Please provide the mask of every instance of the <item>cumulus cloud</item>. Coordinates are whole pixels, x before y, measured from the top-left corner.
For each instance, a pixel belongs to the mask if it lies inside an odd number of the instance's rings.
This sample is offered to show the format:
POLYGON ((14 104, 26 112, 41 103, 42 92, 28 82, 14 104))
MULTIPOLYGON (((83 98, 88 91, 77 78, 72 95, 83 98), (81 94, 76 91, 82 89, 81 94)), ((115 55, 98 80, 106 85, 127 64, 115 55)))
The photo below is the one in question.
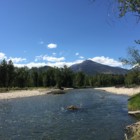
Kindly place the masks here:
MULTIPOLYGON (((30 68, 33 67, 39 67, 44 66, 48 65, 46 66, 57 67, 64 67, 62 66, 67 65, 68 67, 74 64, 76 64, 80 63, 84 61, 83 59, 76 60, 74 61, 66 62, 64 57, 58 57, 58 58, 56 57, 44 55, 39 55, 41 56, 37 56, 35 60, 37 61, 35 62, 31 62, 26 64, 16 64, 14 65, 18 67, 22 67, 26 66, 30 68), (43 61, 47 61, 45 62, 36 62, 39 61, 40 60, 41 61, 45 60, 43 61)), ((88 59, 102 64, 103 64, 116 67, 122 67, 122 63, 118 61, 111 58, 102 56, 97 56, 99 57, 90 58, 88 59)))
POLYGON ((16 58, 11 57, 7 60, 12 60, 13 63, 17 63, 26 61, 26 58, 22 58, 14 57, 16 58))
POLYGON ((21 62, 26 61, 26 58, 22 58, 18 57, 20 58, 16 57, 7 57, 4 53, 0 52, 0 60, 6 59, 7 61, 12 60, 13 63, 17 63, 21 62))
POLYGON ((111 58, 102 56, 97 56, 99 57, 90 58, 88 59, 94 61, 98 63, 100 63, 106 65, 117 67, 122 67, 122 63, 118 61, 111 58))
POLYGON ((84 57, 83 56, 79 56, 80 59, 84 59, 84 57))
POLYGON ((62 62, 50 63, 51 62, 47 63, 48 66, 55 67, 60 67, 58 68, 65 66, 63 65, 67 65, 69 67, 72 65, 77 64, 83 62, 83 60, 75 60, 77 61, 69 62, 62 62))
POLYGON ((27 66, 29 68, 35 67, 39 67, 46 66, 48 64, 41 62, 43 63, 39 63, 32 62, 25 64, 13 64, 17 67, 23 67, 27 66))
POLYGON ((6 59, 7 57, 4 53, 0 52, 0 60, 6 59))
POLYGON ((40 55, 35 57, 35 62, 42 60, 43 56, 44 55, 40 55))
POLYGON ((74 64, 77 64, 83 62, 83 60, 75 60, 77 61, 69 62, 46 62, 48 63, 42 62, 38 63, 36 62, 32 62, 25 64, 15 64, 16 67, 22 67, 27 66, 28 68, 37 67, 48 66, 55 67, 59 67, 59 68, 64 66, 65 65, 69 66, 68 67, 74 64))
POLYGON ((36 56, 35 60, 36 62, 41 60, 51 62, 60 62, 65 60, 65 57, 57 57, 45 55, 44 56, 42 55, 38 56, 36 56))
POLYGON ((46 46, 50 49, 52 49, 57 48, 57 44, 51 43, 46 46))
POLYGON ((43 60, 45 60, 51 62, 57 62, 64 61, 66 59, 63 57, 59 57, 47 56, 43 56, 43 60))
POLYGON ((78 52, 74 54, 77 56, 80 54, 78 52))

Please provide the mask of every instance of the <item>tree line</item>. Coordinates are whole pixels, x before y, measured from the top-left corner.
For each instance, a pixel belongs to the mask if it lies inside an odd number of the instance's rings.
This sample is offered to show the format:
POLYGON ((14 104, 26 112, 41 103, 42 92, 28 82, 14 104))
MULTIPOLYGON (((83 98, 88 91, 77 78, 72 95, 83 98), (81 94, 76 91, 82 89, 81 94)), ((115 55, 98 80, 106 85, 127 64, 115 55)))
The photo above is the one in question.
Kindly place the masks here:
POLYGON ((0 87, 3 88, 10 88, 17 87, 21 88, 30 87, 55 87, 59 88, 66 87, 85 87, 89 86, 90 87, 117 86, 124 85, 128 86, 133 85, 140 85, 140 72, 137 70, 130 71, 128 74, 124 75, 104 74, 99 74, 91 76, 89 76, 81 72, 74 73, 71 69, 66 66, 62 68, 56 68, 58 67, 53 68, 51 67, 44 69, 39 68, 35 68, 35 67, 30 69, 27 67, 18 68, 14 66, 12 60, 8 61, 4 60, 0 62, 0 87))

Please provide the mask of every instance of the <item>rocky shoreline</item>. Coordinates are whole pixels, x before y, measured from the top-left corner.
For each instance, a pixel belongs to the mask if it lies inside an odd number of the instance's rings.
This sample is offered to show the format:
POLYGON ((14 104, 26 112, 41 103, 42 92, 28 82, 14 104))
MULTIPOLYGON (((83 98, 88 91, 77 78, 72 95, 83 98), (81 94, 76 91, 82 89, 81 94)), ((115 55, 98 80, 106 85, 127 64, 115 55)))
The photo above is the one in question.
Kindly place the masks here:
POLYGON ((140 122, 139 122, 132 124, 126 127, 125 132, 126 130, 125 136, 125 140, 139 140, 140 138, 140 122))
MULTIPOLYGON (((125 140, 139 140, 140 138, 140 121, 137 122, 130 125, 126 126, 125 131, 125 140)), ((128 114, 133 116, 136 117, 140 116, 140 110, 136 110, 138 111, 128 111, 128 114)))

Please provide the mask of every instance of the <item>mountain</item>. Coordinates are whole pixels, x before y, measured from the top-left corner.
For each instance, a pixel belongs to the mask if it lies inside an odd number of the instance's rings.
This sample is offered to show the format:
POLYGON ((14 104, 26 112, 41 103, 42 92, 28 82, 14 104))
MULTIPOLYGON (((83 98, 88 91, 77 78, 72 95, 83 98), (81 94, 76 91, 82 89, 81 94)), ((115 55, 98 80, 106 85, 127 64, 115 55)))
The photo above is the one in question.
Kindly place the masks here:
POLYGON ((43 66, 38 68, 36 67, 31 68, 31 71, 40 72, 45 72, 52 67, 49 66, 43 66))
POLYGON ((113 67, 105 65, 89 60, 86 60, 81 63, 72 65, 70 68, 72 71, 77 72, 81 72, 79 71, 83 72, 88 75, 94 75, 99 73, 100 74, 125 74, 129 71, 128 70, 121 68, 117 67, 113 67))

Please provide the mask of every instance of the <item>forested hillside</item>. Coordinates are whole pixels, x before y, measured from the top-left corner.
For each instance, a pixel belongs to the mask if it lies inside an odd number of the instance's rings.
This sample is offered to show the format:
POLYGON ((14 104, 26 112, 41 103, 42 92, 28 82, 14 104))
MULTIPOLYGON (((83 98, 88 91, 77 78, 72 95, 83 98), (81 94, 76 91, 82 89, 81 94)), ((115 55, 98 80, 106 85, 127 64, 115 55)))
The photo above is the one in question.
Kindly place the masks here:
POLYGON ((82 72, 78 72, 74 73, 71 69, 66 66, 62 68, 54 68, 46 66, 45 67, 37 68, 32 68, 30 69, 27 67, 18 68, 13 65, 12 61, 8 61, 4 60, 0 62, 0 87, 12 88, 13 87, 18 87, 22 88, 27 87, 55 87, 59 88, 66 87, 84 87, 89 86, 93 87, 108 86, 127 85, 127 86, 134 85, 139 85, 140 83, 140 72, 136 70, 131 71, 127 74, 126 75, 108 74, 99 74, 101 73, 92 76, 86 75, 86 74, 82 72))

